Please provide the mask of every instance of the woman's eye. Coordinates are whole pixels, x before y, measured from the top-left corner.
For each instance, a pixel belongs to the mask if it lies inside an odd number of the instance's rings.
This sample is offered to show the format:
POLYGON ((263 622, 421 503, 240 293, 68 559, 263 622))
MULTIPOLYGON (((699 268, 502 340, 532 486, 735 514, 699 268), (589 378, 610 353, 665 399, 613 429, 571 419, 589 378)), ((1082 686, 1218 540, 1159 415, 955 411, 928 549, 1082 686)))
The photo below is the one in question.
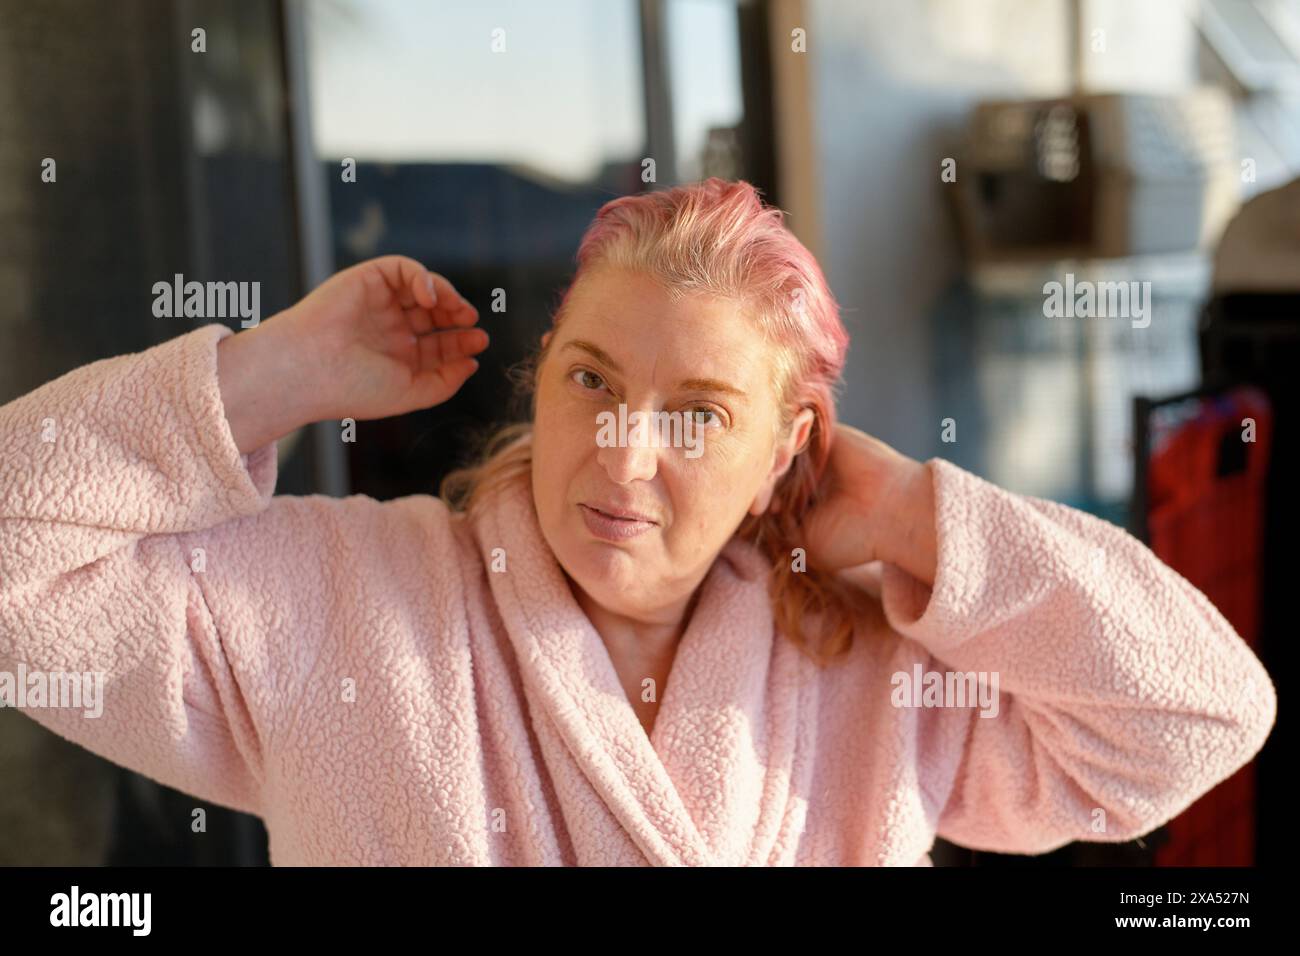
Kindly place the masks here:
POLYGON ((698 406, 690 410, 690 411, 697 425, 708 426, 714 424, 722 425, 722 419, 715 410, 705 406, 698 406), (703 416, 712 416, 712 420, 700 418, 703 416))
POLYGON ((577 369, 570 378, 578 378, 577 384, 588 390, 594 390, 604 384, 600 376, 595 373, 585 369, 577 369))

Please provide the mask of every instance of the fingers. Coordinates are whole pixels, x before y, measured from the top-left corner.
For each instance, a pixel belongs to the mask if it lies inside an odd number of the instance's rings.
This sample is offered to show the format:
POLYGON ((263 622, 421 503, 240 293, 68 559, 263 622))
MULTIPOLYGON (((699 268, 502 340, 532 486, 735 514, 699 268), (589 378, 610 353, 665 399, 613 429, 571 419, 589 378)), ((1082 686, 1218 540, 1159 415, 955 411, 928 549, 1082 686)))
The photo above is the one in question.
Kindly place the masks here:
POLYGON ((425 268, 423 264, 409 256, 391 255, 365 261, 360 266, 378 272, 387 288, 403 309, 417 307, 433 310, 441 300, 443 309, 449 312, 476 311, 445 278, 425 268))
POLYGON ((473 325, 478 319, 478 310, 465 299, 446 278, 436 272, 429 272, 429 276, 437 306, 433 311, 434 322, 440 327, 461 327, 473 325))
MULTIPOLYGON (((411 319, 411 310, 424 310, 429 318, 421 320, 420 325, 427 327, 463 327, 473 325, 478 319, 478 310, 466 300, 445 277, 429 270, 418 261, 406 256, 390 255, 371 260, 363 265, 374 267, 382 278, 389 292, 411 319)), ((417 325, 416 331, 426 331, 417 325)))
POLYGON ((488 346, 490 339, 486 331, 476 328, 445 331, 436 331, 419 337, 420 370, 432 370, 481 353, 488 346))
MULTIPOLYGON (((433 296, 428 287, 427 271, 422 264, 408 257, 396 255, 389 255, 368 260, 357 266, 365 273, 368 287, 383 294, 388 301, 395 299, 401 308, 406 309, 419 305, 425 308, 433 308, 433 296)), ((371 307, 382 307, 385 303, 371 301, 371 307)))
POLYGON ((423 335, 432 331, 436 328, 433 316, 431 311, 417 306, 403 309, 403 315, 410 329, 418 335, 423 335))

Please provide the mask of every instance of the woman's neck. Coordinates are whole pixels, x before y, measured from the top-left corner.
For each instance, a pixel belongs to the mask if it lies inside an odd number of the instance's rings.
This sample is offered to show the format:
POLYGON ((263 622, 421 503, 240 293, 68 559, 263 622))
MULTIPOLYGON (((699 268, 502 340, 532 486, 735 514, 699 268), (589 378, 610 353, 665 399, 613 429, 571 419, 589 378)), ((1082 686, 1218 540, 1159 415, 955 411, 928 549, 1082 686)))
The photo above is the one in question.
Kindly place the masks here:
POLYGON ((681 637, 685 632, 698 599, 700 588, 696 588, 690 596, 675 604, 652 612, 633 616, 610 610, 594 600, 566 574, 571 592, 601 638, 613 659, 649 665, 666 661, 671 661, 681 637))
POLYGON ((620 683, 647 735, 651 734, 661 699, 665 691, 681 637, 687 629, 700 591, 699 587, 682 603, 646 618, 641 616, 633 617, 611 611, 595 601, 570 579, 569 584, 577 602, 592 623, 603 642, 620 683), (647 686, 654 692, 647 694, 647 686))

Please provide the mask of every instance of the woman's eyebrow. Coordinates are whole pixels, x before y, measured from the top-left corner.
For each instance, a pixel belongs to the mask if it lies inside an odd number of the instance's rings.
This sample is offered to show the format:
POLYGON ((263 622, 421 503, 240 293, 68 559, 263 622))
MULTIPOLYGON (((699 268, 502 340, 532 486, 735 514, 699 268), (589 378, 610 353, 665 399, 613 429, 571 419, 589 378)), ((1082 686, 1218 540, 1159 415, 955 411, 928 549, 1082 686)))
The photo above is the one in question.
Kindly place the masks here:
MULTIPOLYGON (((717 379, 707 378, 690 378, 680 382, 677 387, 679 391, 699 391, 732 394, 743 398, 746 393, 742 390, 717 379)), ((621 366, 603 349, 591 342, 576 339, 568 342, 561 350, 576 348, 589 354, 618 374, 624 374, 621 366)))
POLYGON ((561 351, 565 349, 576 348, 588 353, 617 373, 623 374, 623 368, 602 349, 594 344, 584 340, 575 340, 568 341, 561 351))
POLYGON ((685 379, 676 386, 681 391, 715 392, 732 394, 741 398, 745 397, 745 392, 717 379, 701 378, 685 379))

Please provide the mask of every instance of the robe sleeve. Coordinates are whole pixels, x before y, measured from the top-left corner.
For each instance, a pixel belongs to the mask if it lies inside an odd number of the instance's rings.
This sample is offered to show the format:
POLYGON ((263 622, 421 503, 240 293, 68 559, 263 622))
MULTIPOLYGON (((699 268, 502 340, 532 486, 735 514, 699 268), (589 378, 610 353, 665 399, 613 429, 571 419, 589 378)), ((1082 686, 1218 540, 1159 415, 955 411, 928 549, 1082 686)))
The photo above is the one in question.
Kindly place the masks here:
POLYGON ((1076 840, 1118 843, 1141 836, 1165 823, 1253 758, 1270 733, 1276 714, 1276 689, 1257 657, 1205 596, 1126 531, 1092 515, 1048 500, 1010 493, 941 458, 926 462, 934 485, 938 566, 932 588, 889 562, 882 567, 882 607, 892 628, 927 649, 933 670, 998 675, 997 716, 987 717, 976 707, 943 710, 920 747, 921 770, 939 806, 937 835, 971 849, 1037 855, 1076 840))
POLYGON ((232 330, 212 323, 143 351, 90 363, 0 407, 0 680, 25 715, 86 749, 177 789, 247 812, 260 812, 266 742, 293 699, 286 674, 271 663, 300 630, 305 614, 318 613, 329 597, 313 584, 311 565, 332 499, 272 498, 277 475, 276 442, 241 456, 225 419, 217 378, 216 347, 232 330), (44 702, 34 696, 42 683, 47 688, 44 702))

